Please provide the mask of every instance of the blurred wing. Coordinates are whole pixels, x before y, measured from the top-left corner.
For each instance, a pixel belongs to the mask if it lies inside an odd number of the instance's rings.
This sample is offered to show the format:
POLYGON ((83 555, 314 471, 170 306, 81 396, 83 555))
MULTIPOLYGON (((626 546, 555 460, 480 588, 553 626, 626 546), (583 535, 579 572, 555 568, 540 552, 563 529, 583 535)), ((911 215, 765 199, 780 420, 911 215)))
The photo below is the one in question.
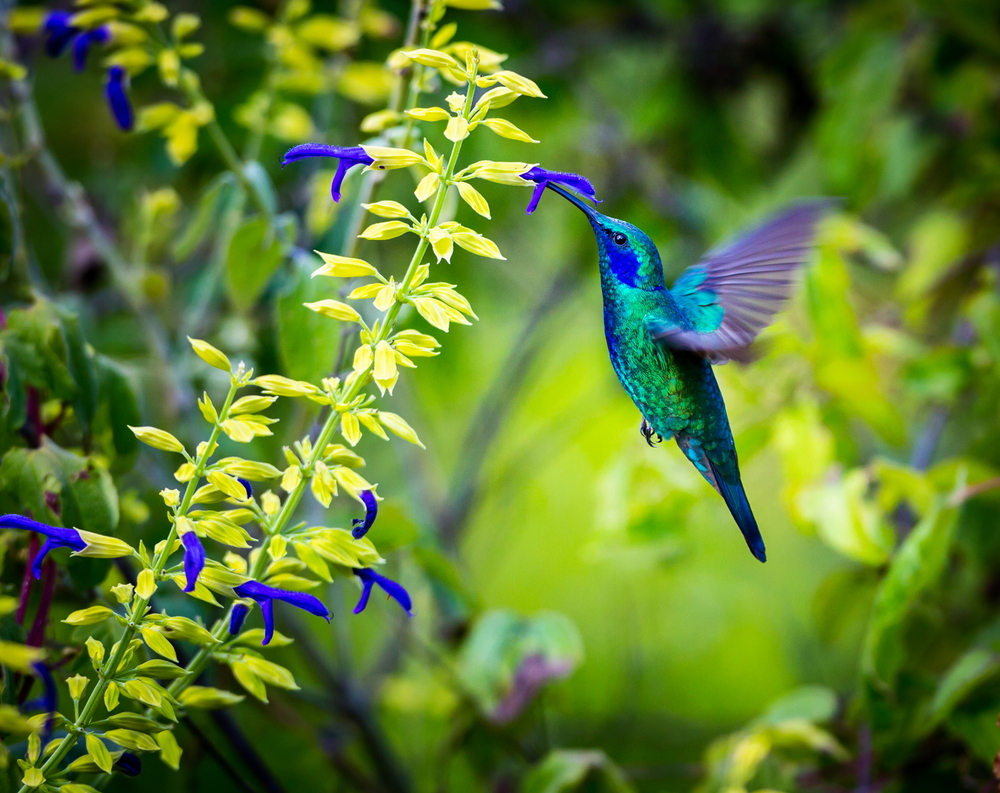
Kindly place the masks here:
POLYGON ((817 223, 836 203, 830 200, 816 200, 797 204, 778 213, 738 238, 707 254, 701 261, 684 271, 670 291, 690 326, 686 328, 654 316, 647 319, 647 327, 656 341, 671 347, 699 352, 717 364, 740 356, 788 298, 797 268, 808 259, 812 251, 817 223))

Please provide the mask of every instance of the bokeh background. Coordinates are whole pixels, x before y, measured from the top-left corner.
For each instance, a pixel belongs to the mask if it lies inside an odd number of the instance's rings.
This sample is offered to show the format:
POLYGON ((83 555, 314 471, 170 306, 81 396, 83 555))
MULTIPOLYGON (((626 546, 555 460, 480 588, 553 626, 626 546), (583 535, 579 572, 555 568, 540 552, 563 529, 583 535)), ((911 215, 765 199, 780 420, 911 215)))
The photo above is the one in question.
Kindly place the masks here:
MULTIPOLYGON (((766 566, 751 558, 724 505, 671 444, 649 449, 638 432, 639 415, 615 380, 604 345, 595 245, 584 217, 552 193, 527 217, 528 191, 485 185, 504 262, 457 253, 443 276, 470 298, 480 321, 449 332, 442 354, 402 381, 387 405, 417 427, 428 451, 364 438, 361 450, 387 501, 374 538, 417 603, 411 622, 379 598, 362 618, 349 614, 355 593, 333 586, 334 623, 297 623, 297 645, 278 652, 303 687, 231 711, 253 750, 237 745, 224 723, 196 716, 204 740, 182 733, 187 762, 178 776, 150 764, 139 780, 115 781, 116 790, 570 790, 578 782, 547 782, 529 773, 553 749, 588 750, 575 758, 584 789, 901 791, 992 790, 991 758, 1000 746, 993 622, 1000 597, 994 470, 999 461, 997 231, 1000 214, 1000 8, 990 1, 505 1, 503 11, 448 11, 462 38, 510 55, 507 66, 538 81, 548 100, 520 100, 503 114, 542 142, 532 146, 486 135, 470 140, 470 159, 522 160, 589 176, 608 214, 637 224, 657 242, 669 280, 712 245, 798 196, 838 196, 843 201, 787 312, 762 338, 756 362, 718 368, 752 504, 769 547, 766 566), (518 618, 532 618, 556 660, 510 721, 495 718, 499 702, 524 683, 504 634, 518 618), (823 735, 769 732, 755 764, 729 753, 740 739, 762 735, 760 714, 787 694, 806 704, 791 714, 823 735), (372 720, 384 758, 369 751, 363 720, 372 720), (975 649, 973 674, 954 676, 954 665, 975 649)), ((76 76, 23 41, 51 150, 88 193, 109 233, 127 240, 146 192, 172 186, 182 204, 158 223, 140 281, 149 305, 176 334, 193 327, 234 358, 298 377, 330 370, 336 332, 290 313, 319 288, 304 261, 283 260, 250 303, 205 285, 205 252, 175 263, 168 252, 222 163, 206 142, 182 170, 171 164, 158 137, 120 134, 106 112, 97 73, 76 76)), ((90 345, 124 365, 135 383, 144 425, 167 415, 177 435, 197 427, 191 403, 166 404, 163 377, 212 389, 178 344, 174 371, 150 374, 135 314, 123 304, 99 255, 61 222, 42 183, 25 177, 24 192, 34 288, 78 314, 90 345)), ((230 2, 171 3, 202 15, 200 74, 225 129, 239 142, 247 134, 234 120, 262 78, 261 40, 227 23, 230 2)), ((335 251, 348 225, 310 166, 278 168, 289 140, 267 137, 259 158, 277 184, 279 206, 304 218, 299 245, 335 251)), ((385 100, 377 91, 296 98, 312 117, 312 139, 353 146, 361 119, 385 100)), ((153 452, 118 480, 125 531, 155 538, 163 529, 154 495, 171 475, 153 452)), ((362 41, 349 57, 380 61, 398 44, 409 6, 385 0, 396 27, 362 41)), ((360 248, 386 273, 402 273, 409 254, 405 240, 360 248)), ((412 178, 404 171, 387 180, 380 197, 411 201, 412 178)), ((163 89, 139 78, 133 96, 151 103, 163 89)), ((304 432, 312 417, 291 413, 281 418, 304 432)), ((335 3, 313 0, 315 12, 346 14, 335 3)))

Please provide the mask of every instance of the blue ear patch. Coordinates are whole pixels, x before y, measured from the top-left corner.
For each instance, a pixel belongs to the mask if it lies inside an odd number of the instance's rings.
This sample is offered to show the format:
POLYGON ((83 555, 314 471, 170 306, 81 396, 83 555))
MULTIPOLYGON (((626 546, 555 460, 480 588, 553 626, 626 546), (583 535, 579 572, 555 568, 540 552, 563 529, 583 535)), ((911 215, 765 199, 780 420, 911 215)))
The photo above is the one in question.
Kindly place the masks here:
POLYGON ((679 278, 670 291, 691 323, 693 330, 703 333, 712 333, 721 326, 726 311, 718 304, 716 292, 701 287, 708 274, 702 267, 692 267, 679 278))
POLYGON ((627 248, 617 249, 612 244, 607 246, 612 272, 618 281, 630 287, 638 287, 638 276, 639 262, 635 254, 627 248))

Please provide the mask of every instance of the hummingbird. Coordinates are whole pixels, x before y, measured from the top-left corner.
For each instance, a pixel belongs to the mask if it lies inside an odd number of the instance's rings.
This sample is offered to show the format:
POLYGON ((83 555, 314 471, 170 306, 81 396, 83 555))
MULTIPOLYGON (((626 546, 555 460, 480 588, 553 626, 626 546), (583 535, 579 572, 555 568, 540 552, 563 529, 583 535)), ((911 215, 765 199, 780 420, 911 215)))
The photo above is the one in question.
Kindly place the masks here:
POLYGON ((660 255, 651 238, 631 223, 604 215, 585 202, 578 193, 596 201, 591 183, 575 174, 561 174, 538 168, 523 175, 537 184, 530 211, 547 186, 580 208, 589 220, 597 242, 606 340, 612 366, 622 386, 642 414, 640 431, 650 445, 672 438, 695 468, 723 498, 754 557, 765 563, 765 545, 741 480, 738 457, 723 398, 712 367, 733 360, 746 360, 749 345, 786 301, 794 281, 794 271, 811 256, 817 225, 833 202, 822 199, 795 203, 707 254, 681 274, 670 289, 666 285, 660 255))

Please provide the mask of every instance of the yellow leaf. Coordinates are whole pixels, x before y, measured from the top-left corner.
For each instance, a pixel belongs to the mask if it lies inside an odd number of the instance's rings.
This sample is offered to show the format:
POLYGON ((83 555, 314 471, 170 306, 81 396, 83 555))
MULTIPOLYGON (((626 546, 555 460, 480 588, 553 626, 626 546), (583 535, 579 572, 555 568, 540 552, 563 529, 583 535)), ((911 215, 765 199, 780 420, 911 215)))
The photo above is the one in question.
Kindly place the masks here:
POLYGON ((503 86, 521 95, 539 98, 546 98, 536 83, 529 79, 512 71, 506 70, 502 70, 493 75, 503 86))
POLYGON ((184 452, 184 446, 177 438, 167 431, 148 426, 136 427, 129 426, 129 428, 140 441, 148 445, 161 450, 171 452, 184 452))
POLYGON ((227 373, 231 371, 231 365, 228 358, 219 350, 210 344, 202 340, 188 337, 189 342, 196 353, 200 357, 208 364, 227 373))
POLYGON ((85 742, 88 754, 97 766, 104 772, 109 774, 112 772, 113 762, 109 751, 101 739, 92 733, 88 733, 85 737, 85 742))
POLYGON ((374 360, 373 378, 383 394, 388 390, 390 395, 398 378, 398 372, 393 349, 389 342, 384 340, 379 342, 375 349, 374 360))
POLYGON ((479 234, 471 231, 455 232, 452 236, 455 243, 461 247, 480 256, 496 259, 505 260, 495 243, 479 234))
POLYGON ((460 197, 476 212, 487 219, 491 218, 490 208, 484 197, 470 184, 466 182, 458 182, 457 187, 460 197))
POLYGON ((441 182, 438 173, 432 172, 425 175, 418 184, 414 192, 415 197, 421 202, 425 202, 436 193, 441 182))
POLYGON ((491 118, 483 121, 482 124, 490 129, 495 133, 503 137, 524 142, 535 143, 540 142, 532 137, 507 120, 498 118, 491 118))
POLYGON ((356 417, 349 412, 345 412, 341 418, 341 433, 351 446, 356 445, 361 437, 361 431, 359 423, 356 417))
POLYGON ((362 239, 375 240, 385 240, 395 238, 413 230, 409 224, 398 220, 393 220, 370 225, 358 236, 362 239))
MULTIPOLYGON (((63 620, 64 623, 75 626, 97 624, 106 620, 114 616, 114 611, 107 607, 97 605, 85 609, 74 611, 63 620)), ((5 660, 5 665, 9 665, 5 660)))
POLYGON ((328 299, 315 302, 309 302, 302 304, 306 307, 322 315, 336 320, 348 322, 356 322, 360 320, 360 315, 355 309, 348 305, 338 301, 328 299))
POLYGON ((139 573, 135 590, 141 598, 148 600, 156 593, 157 586, 154 574, 151 569, 146 568, 139 573))
POLYGON ((449 121, 446 127, 444 135, 448 139, 454 142, 464 140, 469 134, 469 123, 463 116, 453 116, 449 121))
POLYGON ((325 264, 312 273, 313 278, 318 275, 348 278, 366 276, 376 276, 378 272, 375 267, 361 259, 339 256, 315 251, 323 260, 325 264))
POLYGON ((385 411, 379 411, 377 414, 379 421, 388 429, 398 436, 425 449, 416 433, 410 425, 401 417, 397 414, 385 411))
POLYGON ((176 652, 170 643, 156 628, 150 627, 143 627, 141 630, 142 637, 145 642, 153 651, 170 660, 176 662, 177 658, 176 652))
POLYGON ((363 208, 375 215, 388 218, 402 218, 411 217, 407 208, 398 202, 389 200, 366 204, 362 204, 363 208))
POLYGON ((406 111, 406 115, 417 120, 422 121, 433 122, 445 120, 450 118, 448 111, 440 107, 431 107, 429 108, 416 108, 406 111))
POLYGON ((418 312, 426 320, 432 325, 446 332, 449 330, 450 320, 443 304, 433 298, 421 297, 413 297, 412 301, 418 312))

